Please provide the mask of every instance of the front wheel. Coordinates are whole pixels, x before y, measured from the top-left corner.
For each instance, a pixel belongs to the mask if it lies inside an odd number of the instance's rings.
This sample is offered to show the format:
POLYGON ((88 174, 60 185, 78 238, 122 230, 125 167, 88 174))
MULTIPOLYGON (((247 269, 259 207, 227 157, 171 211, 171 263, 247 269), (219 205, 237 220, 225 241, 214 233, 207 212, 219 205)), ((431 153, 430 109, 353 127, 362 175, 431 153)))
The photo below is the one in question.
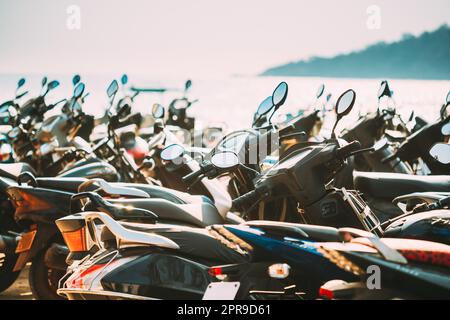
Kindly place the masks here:
POLYGON ((6 290, 15 282, 18 277, 21 271, 15 272, 12 271, 15 265, 18 256, 15 254, 9 254, 7 255, 0 253, 0 293, 6 290))
POLYGON ((32 261, 29 273, 29 282, 32 293, 35 298, 41 300, 64 300, 64 298, 60 296, 56 293, 58 286, 59 280, 65 275, 65 271, 57 269, 48 268, 45 262, 45 254, 46 250, 42 250, 32 261))

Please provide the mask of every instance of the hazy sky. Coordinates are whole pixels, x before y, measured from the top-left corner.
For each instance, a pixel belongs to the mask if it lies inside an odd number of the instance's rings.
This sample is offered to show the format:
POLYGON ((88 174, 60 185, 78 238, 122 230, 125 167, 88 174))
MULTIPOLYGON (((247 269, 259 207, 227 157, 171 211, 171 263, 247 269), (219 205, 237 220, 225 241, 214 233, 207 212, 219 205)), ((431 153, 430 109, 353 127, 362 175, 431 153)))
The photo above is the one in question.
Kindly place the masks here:
POLYGON ((125 0, 0 0, 0 73, 54 72, 107 73, 126 72, 168 77, 195 76, 224 76, 232 74, 255 74, 271 66, 316 55, 328 56, 361 48, 369 44, 382 40, 390 41, 399 39, 403 33, 418 34, 426 30, 432 30, 444 23, 450 24, 450 0, 444 0, 289 0, 125 0), (81 29, 69 31, 66 24, 69 15, 66 11, 70 5, 78 5, 81 11, 81 29), (377 5, 381 10, 380 30, 370 30, 366 25, 368 17, 366 10, 371 5, 377 5))

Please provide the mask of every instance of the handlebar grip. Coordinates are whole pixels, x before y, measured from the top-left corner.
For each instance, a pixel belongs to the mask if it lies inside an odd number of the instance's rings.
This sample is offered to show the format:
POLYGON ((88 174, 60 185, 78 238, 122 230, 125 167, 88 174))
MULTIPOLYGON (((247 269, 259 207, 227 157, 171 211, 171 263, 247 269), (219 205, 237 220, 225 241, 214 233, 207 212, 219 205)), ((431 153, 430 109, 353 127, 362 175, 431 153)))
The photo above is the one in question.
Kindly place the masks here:
POLYGON ((183 177, 182 176, 182 181, 187 184, 190 184, 200 177, 203 174, 203 170, 202 169, 198 169, 200 170, 191 173, 183 177))
POLYGON ((233 207, 239 210, 249 205, 251 205, 255 203, 259 200, 261 196, 260 193, 255 190, 253 190, 237 198, 236 198, 232 201, 233 207))
POLYGON ((337 149, 336 152, 337 157, 344 159, 348 157, 351 153, 360 149, 361 147, 361 146, 360 142, 355 140, 348 144, 342 147, 337 149))

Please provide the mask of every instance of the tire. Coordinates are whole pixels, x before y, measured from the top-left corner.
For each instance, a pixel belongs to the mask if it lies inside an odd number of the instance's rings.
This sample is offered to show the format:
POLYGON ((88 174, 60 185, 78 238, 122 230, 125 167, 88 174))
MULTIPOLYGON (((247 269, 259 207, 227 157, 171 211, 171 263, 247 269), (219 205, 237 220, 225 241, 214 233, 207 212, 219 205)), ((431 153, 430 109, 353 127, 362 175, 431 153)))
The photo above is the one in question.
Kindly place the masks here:
POLYGON ((6 290, 15 282, 18 277, 21 271, 15 272, 12 271, 16 262, 18 256, 14 254, 5 255, 1 254, 0 255, 0 293, 6 290))
POLYGON ((44 260, 46 249, 43 249, 40 253, 36 255, 32 262, 29 273, 29 284, 34 297, 39 300, 64 300, 64 298, 58 295, 56 291, 58 288, 58 283, 62 276, 64 276, 65 272, 61 270, 48 268, 44 260))

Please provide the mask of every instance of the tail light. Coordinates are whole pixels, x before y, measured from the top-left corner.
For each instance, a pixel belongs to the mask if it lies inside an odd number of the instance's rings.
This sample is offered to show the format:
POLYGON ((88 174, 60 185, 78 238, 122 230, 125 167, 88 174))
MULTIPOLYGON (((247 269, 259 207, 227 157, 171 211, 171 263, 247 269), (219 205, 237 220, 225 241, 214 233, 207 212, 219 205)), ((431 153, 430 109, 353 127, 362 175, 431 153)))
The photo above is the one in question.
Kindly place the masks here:
POLYGON ((87 251, 86 232, 86 227, 82 227, 82 228, 73 231, 67 232, 62 232, 62 235, 66 244, 71 252, 82 252, 87 251))
POLYGON ((25 213, 37 211, 41 211, 48 210, 54 208, 54 206, 46 201, 39 198, 29 193, 25 190, 18 188, 12 187, 7 190, 10 199, 12 203, 16 209, 16 214, 19 215, 25 213))

